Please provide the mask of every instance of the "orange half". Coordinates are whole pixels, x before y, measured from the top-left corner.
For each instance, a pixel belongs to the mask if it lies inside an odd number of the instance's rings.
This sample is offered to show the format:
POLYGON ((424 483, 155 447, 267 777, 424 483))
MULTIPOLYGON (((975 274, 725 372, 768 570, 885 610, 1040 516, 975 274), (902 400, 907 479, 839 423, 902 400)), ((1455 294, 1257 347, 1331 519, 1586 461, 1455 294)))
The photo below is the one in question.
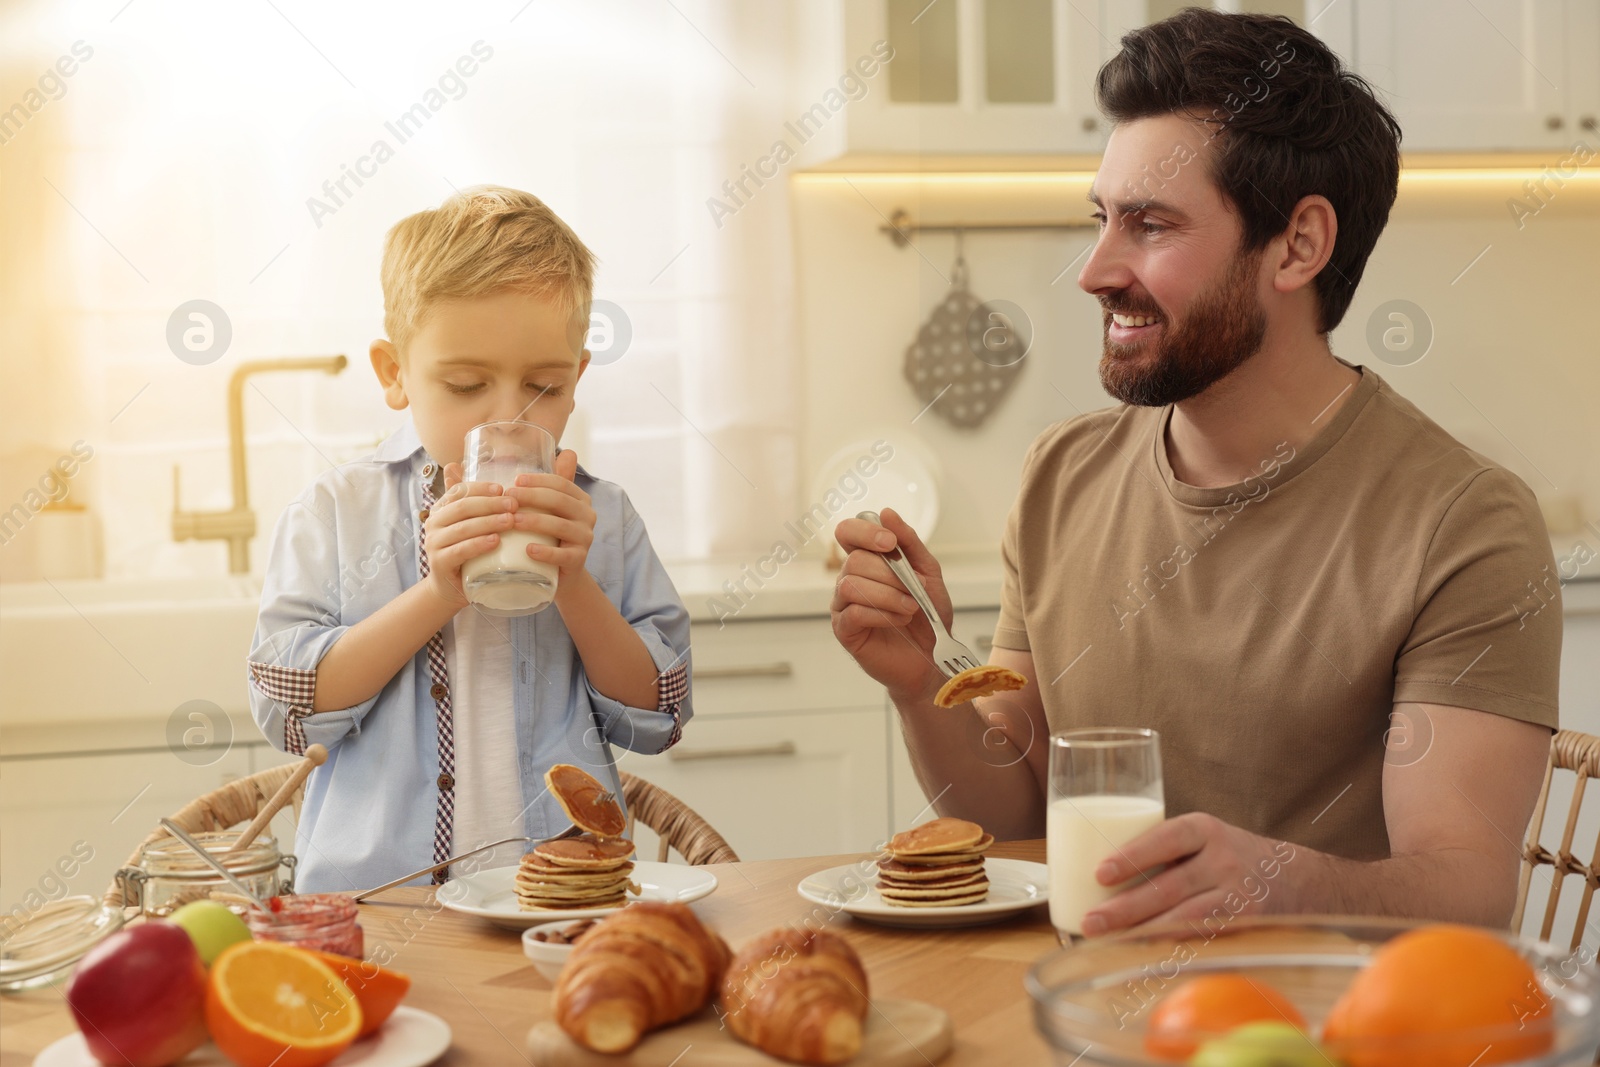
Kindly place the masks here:
POLYGON ((386 969, 376 964, 336 954, 312 951, 312 953, 340 975, 355 996, 362 1010, 363 1022, 359 1035, 363 1037, 378 1030, 394 1011, 409 990, 411 983, 409 976, 397 971, 386 969))
POLYGON ((311 952, 272 941, 246 941, 231 946, 216 958, 209 973, 205 1012, 212 1039, 224 1055, 240 1067, 319 1067, 338 1057, 360 1036, 363 1020, 359 1002, 339 974, 311 952))

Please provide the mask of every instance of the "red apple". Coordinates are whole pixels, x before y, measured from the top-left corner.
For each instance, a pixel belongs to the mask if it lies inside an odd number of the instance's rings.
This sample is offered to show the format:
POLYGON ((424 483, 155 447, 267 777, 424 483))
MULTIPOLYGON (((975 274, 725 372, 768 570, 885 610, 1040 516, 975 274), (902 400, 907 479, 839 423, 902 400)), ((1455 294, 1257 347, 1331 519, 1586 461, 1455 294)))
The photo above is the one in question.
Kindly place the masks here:
POLYGON ((204 1016, 206 971, 192 940, 182 927, 163 921, 145 921, 130 926, 105 939, 82 959, 66 989, 66 998, 91 1054, 101 1063, 118 1067, 166 1067, 208 1040, 204 1016))

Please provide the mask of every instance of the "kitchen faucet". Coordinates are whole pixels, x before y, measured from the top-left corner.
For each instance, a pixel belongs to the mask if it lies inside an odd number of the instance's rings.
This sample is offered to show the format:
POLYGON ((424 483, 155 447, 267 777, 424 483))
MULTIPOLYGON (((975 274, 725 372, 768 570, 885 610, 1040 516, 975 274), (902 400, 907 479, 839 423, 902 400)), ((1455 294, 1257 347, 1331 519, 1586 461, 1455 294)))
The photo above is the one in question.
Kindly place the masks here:
POLYGON ((243 390, 245 379, 254 374, 277 371, 318 370, 337 375, 347 366, 347 357, 343 354, 326 357, 297 357, 274 360, 247 361, 236 367, 230 378, 228 396, 228 423, 233 507, 224 511, 182 511, 179 506, 179 466, 174 464, 172 531, 175 541, 198 540, 226 540, 229 548, 229 573, 249 574, 249 545, 256 532, 256 518, 248 503, 246 459, 243 419, 243 390))

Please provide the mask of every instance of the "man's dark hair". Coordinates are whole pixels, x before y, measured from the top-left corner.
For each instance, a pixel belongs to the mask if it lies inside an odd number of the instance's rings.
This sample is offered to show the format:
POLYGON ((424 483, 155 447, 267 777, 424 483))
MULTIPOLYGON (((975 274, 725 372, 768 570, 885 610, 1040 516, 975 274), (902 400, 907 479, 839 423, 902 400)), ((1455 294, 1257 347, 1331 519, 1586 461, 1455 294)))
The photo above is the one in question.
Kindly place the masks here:
POLYGON ((1116 123, 1175 113, 1202 119, 1212 129, 1212 177, 1240 215, 1243 226, 1241 251, 1257 251, 1285 230, 1294 204, 1307 195, 1326 196, 1337 215, 1338 231, 1330 259, 1314 281, 1320 304, 1320 331, 1326 333, 1341 322, 1397 194, 1400 127, 1362 78, 1344 68, 1338 56, 1314 35, 1281 16, 1230 14, 1188 7, 1167 19, 1123 36, 1122 50, 1097 73, 1097 99, 1102 110, 1116 123))

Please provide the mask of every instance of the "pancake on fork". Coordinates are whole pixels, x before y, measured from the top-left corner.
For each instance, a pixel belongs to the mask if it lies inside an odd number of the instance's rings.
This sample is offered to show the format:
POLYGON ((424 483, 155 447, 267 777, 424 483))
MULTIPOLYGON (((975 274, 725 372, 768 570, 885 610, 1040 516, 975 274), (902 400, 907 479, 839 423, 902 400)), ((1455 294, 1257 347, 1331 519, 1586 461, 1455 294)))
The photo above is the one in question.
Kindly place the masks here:
POLYGON ((998 665, 984 664, 960 672, 945 682, 934 698, 934 703, 941 708, 947 708, 998 692, 1020 690, 1028 684, 1028 679, 1019 673, 998 665))
POLYGON ((545 780, 550 791, 567 815, 578 828, 600 838, 620 838, 626 828, 626 819, 614 794, 587 772, 571 764, 556 764, 545 773, 545 780))

